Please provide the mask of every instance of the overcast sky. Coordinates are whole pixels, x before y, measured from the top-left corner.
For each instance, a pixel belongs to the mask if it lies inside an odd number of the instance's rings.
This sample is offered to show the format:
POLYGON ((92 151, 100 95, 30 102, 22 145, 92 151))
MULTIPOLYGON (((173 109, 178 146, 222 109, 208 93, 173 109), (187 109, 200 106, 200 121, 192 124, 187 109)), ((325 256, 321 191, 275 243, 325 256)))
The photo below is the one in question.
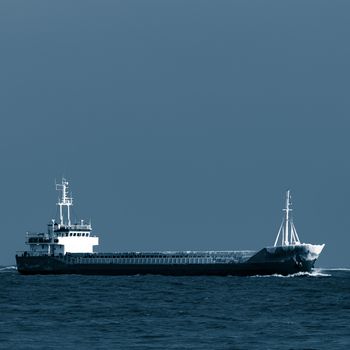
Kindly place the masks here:
POLYGON ((96 1, 24 1, 2 0, 0 4, 0 124, 1 198, 0 265, 13 264, 16 250, 24 250, 25 231, 46 231, 46 225, 56 214, 57 195, 53 183, 64 175, 69 179, 75 201, 74 212, 78 218, 92 219, 94 229, 100 236, 100 251, 201 249, 206 250, 257 249, 273 244, 282 218, 285 190, 292 189, 295 224, 302 242, 327 244, 317 264, 323 267, 349 267, 350 155, 350 82, 350 1, 206 1, 202 0, 96 1))

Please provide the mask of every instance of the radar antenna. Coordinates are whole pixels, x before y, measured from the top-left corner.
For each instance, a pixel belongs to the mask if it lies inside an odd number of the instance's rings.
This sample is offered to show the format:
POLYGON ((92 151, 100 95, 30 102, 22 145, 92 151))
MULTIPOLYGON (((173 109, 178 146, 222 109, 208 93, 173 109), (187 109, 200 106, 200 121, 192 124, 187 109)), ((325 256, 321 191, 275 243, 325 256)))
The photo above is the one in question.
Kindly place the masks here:
POLYGON ((58 191, 62 191, 62 195, 59 199, 57 205, 59 206, 60 212, 60 225, 66 225, 64 222, 63 207, 67 207, 67 225, 71 227, 70 212, 70 208, 73 204, 73 198, 68 195, 68 185, 69 185, 68 181, 64 178, 62 178, 62 182, 63 183, 59 184, 56 183, 56 190, 58 191))

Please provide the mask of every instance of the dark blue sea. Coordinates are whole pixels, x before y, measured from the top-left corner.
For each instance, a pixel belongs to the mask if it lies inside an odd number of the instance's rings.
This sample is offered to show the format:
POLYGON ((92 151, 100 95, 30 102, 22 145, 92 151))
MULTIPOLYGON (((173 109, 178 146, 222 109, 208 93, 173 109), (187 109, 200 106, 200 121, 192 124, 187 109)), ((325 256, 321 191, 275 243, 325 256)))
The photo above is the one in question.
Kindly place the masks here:
POLYGON ((292 276, 250 277, 176 277, 154 276, 83 276, 73 275, 51 276, 20 276, 14 267, 2 267, 0 271, 0 349, 202 349, 350 349, 350 270, 342 269, 327 270, 319 269, 310 274, 300 274, 292 276))

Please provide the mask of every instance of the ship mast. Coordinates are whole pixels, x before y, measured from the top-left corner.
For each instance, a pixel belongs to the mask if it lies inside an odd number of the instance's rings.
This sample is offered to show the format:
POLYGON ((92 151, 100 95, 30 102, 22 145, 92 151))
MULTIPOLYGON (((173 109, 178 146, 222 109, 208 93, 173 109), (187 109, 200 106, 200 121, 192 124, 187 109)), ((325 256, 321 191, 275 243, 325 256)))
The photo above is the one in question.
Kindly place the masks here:
POLYGON ((64 178, 62 178, 62 183, 60 184, 56 184, 56 190, 58 191, 62 191, 62 195, 59 199, 57 205, 59 206, 60 212, 60 225, 66 225, 64 222, 63 207, 67 207, 67 225, 71 227, 70 212, 70 208, 73 204, 73 198, 68 196, 68 181, 64 178))
POLYGON ((284 240, 284 245, 289 245, 289 212, 293 210, 291 209, 290 208, 290 191, 289 189, 286 193, 286 205, 285 209, 282 210, 285 211, 285 219, 284 240))
POLYGON ((283 219, 279 230, 275 241, 274 246, 277 246, 280 235, 282 233, 281 241, 281 245, 283 246, 294 245, 300 244, 300 242, 297 232, 290 214, 291 211, 292 213, 292 209, 290 208, 291 204, 291 198, 290 191, 289 189, 286 193, 286 201, 285 208, 282 210, 285 212, 285 216, 283 219))

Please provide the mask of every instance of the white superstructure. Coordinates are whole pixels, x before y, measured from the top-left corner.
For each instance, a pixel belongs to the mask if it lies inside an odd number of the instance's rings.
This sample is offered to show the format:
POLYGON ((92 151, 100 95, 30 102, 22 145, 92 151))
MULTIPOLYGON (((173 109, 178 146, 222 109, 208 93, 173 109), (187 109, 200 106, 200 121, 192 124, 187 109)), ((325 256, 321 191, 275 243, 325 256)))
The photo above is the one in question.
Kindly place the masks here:
POLYGON ((29 254, 46 255, 57 255, 69 253, 93 253, 93 248, 99 244, 99 240, 98 237, 91 234, 92 230, 91 224, 85 224, 83 220, 78 223, 72 224, 71 221, 70 208, 73 204, 73 198, 69 195, 68 186, 68 181, 63 178, 61 184, 56 184, 56 190, 61 191, 61 196, 58 201, 60 219, 58 224, 53 218, 52 222, 48 226, 48 233, 27 233, 26 245, 27 243, 30 247, 29 254))

